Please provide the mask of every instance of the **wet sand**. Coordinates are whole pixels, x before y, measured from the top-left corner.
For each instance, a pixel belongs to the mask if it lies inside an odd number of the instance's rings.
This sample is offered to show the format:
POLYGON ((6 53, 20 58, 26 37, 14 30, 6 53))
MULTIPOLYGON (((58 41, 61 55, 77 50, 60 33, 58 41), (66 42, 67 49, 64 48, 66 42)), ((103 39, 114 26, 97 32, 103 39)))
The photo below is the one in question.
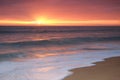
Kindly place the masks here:
POLYGON ((95 63, 93 63, 97 65, 94 66, 82 68, 79 68, 71 70, 73 73, 73 74, 65 78, 64 80, 120 80, 120 57, 115 57, 111 58, 105 59, 105 61, 95 63))

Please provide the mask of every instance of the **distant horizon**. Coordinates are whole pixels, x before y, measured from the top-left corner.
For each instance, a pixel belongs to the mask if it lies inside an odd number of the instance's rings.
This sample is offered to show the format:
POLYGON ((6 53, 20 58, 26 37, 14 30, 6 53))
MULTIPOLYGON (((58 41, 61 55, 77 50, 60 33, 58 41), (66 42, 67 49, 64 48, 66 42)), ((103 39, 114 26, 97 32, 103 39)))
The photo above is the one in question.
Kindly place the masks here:
POLYGON ((120 25, 0 25, 0 27, 120 27, 120 25))

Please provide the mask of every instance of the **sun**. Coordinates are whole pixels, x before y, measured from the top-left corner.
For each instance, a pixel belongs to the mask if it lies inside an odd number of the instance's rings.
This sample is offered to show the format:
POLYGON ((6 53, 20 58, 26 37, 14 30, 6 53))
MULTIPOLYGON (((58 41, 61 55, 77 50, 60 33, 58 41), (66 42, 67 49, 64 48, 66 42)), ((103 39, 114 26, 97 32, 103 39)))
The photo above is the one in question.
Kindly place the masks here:
POLYGON ((57 22, 55 21, 57 20, 50 19, 46 17, 42 17, 44 16, 40 17, 39 17, 35 19, 34 23, 40 25, 51 25, 57 22))
POLYGON ((35 23, 39 25, 43 23, 40 21, 35 21, 35 23))
POLYGON ((40 20, 37 20, 33 21, 34 24, 39 25, 46 25, 48 23, 46 21, 40 20))

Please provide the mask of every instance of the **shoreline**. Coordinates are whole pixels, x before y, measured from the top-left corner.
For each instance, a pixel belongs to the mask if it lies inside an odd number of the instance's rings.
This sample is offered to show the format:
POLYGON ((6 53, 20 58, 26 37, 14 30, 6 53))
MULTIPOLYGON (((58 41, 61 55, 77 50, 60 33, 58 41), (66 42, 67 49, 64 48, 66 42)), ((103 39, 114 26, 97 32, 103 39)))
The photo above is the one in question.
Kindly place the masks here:
POLYGON ((73 74, 68 76, 63 79, 64 80, 120 80, 120 57, 113 57, 109 58, 105 58, 104 61, 96 62, 92 64, 96 64, 96 65, 88 67, 78 68, 76 68, 69 71, 73 73, 73 74))

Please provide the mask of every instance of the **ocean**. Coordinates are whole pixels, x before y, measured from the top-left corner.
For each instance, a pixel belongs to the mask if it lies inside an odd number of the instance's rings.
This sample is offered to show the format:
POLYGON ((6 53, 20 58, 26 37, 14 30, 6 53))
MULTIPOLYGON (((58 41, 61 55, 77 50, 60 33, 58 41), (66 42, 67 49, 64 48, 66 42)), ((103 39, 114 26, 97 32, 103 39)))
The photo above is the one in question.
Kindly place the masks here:
POLYGON ((106 58, 120 56, 120 27, 114 26, 106 26, 108 27, 100 26, 95 27, 97 26, 92 27, 92 26, 87 27, 83 26, 83 27, 75 26, 67 27, 63 26, 55 27, 49 26, 51 27, 33 27, 35 26, 27 27, 11 27, 13 26, 6 27, 2 27, 1 25, 0 30, 0 80, 61 80, 65 77, 72 74, 72 72, 70 72, 71 69, 90 66, 93 66, 95 62, 103 61, 106 58))

